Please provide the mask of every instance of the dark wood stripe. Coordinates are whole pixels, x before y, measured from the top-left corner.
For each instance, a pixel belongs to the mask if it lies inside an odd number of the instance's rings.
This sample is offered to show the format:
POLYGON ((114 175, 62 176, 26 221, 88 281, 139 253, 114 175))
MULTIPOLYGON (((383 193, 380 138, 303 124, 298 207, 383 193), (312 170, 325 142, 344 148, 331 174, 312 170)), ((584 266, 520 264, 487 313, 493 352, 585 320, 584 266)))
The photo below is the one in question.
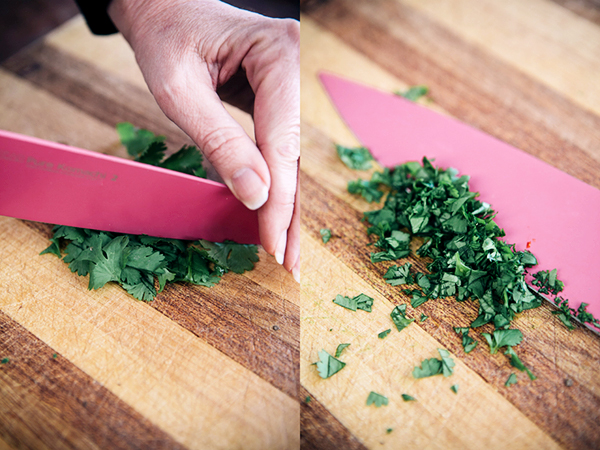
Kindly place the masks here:
POLYGON ((490 55, 483 50, 462 40, 449 30, 441 27, 423 15, 393 0, 376 0, 370 3, 336 0, 327 3, 310 16, 326 29, 391 73, 410 84, 425 84, 429 86, 434 101, 455 117, 532 154, 593 186, 600 188, 600 162, 587 152, 598 151, 600 144, 600 117, 578 106, 565 97, 490 55), (393 35, 391 30, 400 31, 399 37, 393 35), (372 14, 372 10, 379 10, 378 14, 372 14))
POLYGON ((301 403, 300 424, 300 433, 301 443, 300 448, 304 450, 364 450, 367 448, 319 402, 301 385, 299 394, 301 403), (306 402, 307 397, 310 397, 310 401, 306 402))
POLYGON ((600 1, 596 0, 551 0, 555 3, 563 7, 593 23, 600 25, 600 1))
MULTIPOLYGON (((182 326, 291 397, 296 399, 299 380, 299 343, 300 337, 299 306, 266 289, 245 277, 234 274, 227 274, 219 284, 211 288, 200 287, 187 284, 170 284, 149 305, 182 326)), ((24 221, 27 226, 46 237, 51 237, 51 225, 24 221)), ((289 295, 299 295, 299 288, 289 295)))
POLYGON ((185 448, 112 393, 83 372, 61 355, 54 357, 55 351, 5 314, 0 311, 0 359, 9 358, 8 362, 0 365, 0 437, 13 448, 25 449, 181 449, 185 448))
POLYGON ((76 58, 42 41, 8 59, 2 66, 7 70, 39 87, 80 110, 112 127, 123 121, 128 121, 139 127, 148 129, 157 134, 164 134, 167 138, 167 143, 176 146, 192 143, 188 136, 167 118, 160 109, 149 91, 132 85, 109 73, 76 58))
MULTIPOLYGON (((299 336, 299 307, 280 298, 249 280, 238 276, 227 276, 225 280, 213 288, 205 288, 180 284, 169 285, 150 305, 260 377, 293 398, 297 398, 299 379, 299 349, 297 345, 292 346, 278 336, 283 329, 289 335, 299 336), (260 327, 227 305, 238 301, 252 309, 252 303, 261 303, 266 299, 276 304, 286 304, 287 313, 274 316, 273 324, 279 327, 277 331, 260 327), (237 296, 230 297, 232 291, 238 291, 237 296)), ((250 309, 247 315, 252 316, 257 312, 250 309)))
MULTIPOLYGON (((574 332, 568 332, 551 313, 555 308, 548 303, 535 310, 523 313, 522 317, 541 317, 545 325, 537 329, 519 327, 518 319, 514 325, 524 333, 524 341, 516 350, 525 364, 539 377, 531 383, 524 374, 519 373, 520 383, 508 389, 503 385, 513 369, 502 354, 490 355, 487 344, 479 333, 493 331, 490 324, 470 333, 479 343, 478 348, 469 354, 464 354, 460 339, 452 327, 469 325, 477 316, 477 302, 458 302, 449 298, 427 302, 415 310, 409 306, 407 315, 418 319, 422 312, 430 317, 424 323, 412 325, 421 327, 491 384, 549 435, 568 448, 591 448, 600 445, 600 429, 596 425, 600 419, 600 397, 593 389, 576 382, 576 377, 557 367, 555 360, 566 360, 573 371, 583 367, 595 374, 593 367, 600 367, 600 341, 594 333, 579 324, 574 332), (572 379, 573 385, 567 388, 564 383, 566 379, 572 379)), ((362 215, 336 197, 305 173, 301 172, 303 220, 302 225, 304 231, 320 240, 319 230, 324 227, 330 228, 334 236, 327 244, 327 250, 365 280, 382 295, 395 304, 411 302, 401 290, 385 283, 382 277, 391 263, 371 264, 370 258, 371 247, 367 247, 366 225, 360 221, 362 215)), ((303 123, 303 140, 306 145, 316 145, 320 148, 332 148, 331 143, 320 132, 309 125, 303 123)), ((425 261, 412 255, 407 260, 418 270, 424 270, 425 261)))

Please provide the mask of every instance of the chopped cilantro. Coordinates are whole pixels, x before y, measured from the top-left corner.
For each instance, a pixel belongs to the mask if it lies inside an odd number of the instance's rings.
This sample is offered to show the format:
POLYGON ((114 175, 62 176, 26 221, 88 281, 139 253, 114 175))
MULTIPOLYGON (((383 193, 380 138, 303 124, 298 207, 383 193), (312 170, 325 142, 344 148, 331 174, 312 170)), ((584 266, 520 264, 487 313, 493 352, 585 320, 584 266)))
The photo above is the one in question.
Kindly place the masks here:
POLYGON ((322 238, 323 243, 325 243, 325 244, 331 239, 332 235, 331 230, 326 228, 323 228, 320 230, 320 234, 322 238))
POLYGON ((390 266, 383 278, 387 281, 385 282, 394 286, 409 284, 413 284, 414 280, 410 273, 411 264, 408 262, 400 266, 401 265, 390 266))
POLYGON ((455 327, 454 329, 456 333, 462 336, 462 345, 465 353, 469 353, 477 346, 478 342, 468 335, 470 328, 465 328, 455 327))
POLYGON ((407 318, 405 314, 406 310, 406 304, 400 304, 395 307, 392 311, 390 315, 399 332, 401 331, 413 322, 416 319, 411 319, 407 318))
POLYGON ((348 182, 347 191, 353 194, 360 194, 366 201, 370 203, 375 202, 379 202, 382 196, 383 196, 383 192, 378 189, 379 184, 369 181, 359 179, 357 180, 348 182))
POLYGON ((394 430, 392 428, 388 428, 387 430, 386 428, 386 433, 389 434, 394 430))
POLYGON ((419 85, 410 87, 405 91, 396 91, 395 94, 403 97, 411 101, 415 101, 422 97, 426 95, 429 91, 428 87, 423 85, 419 85))
POLYGON ((324 350, 320 350, 318 354, 320 359, 316 364, 319 375, 324 379, 328 378, 335 374, 345 367, 346 363, 339 360, 324 350))
POLYGON ((366 170, 371 168, 372 166, 371 162, 373 158, 368 149, 364 147, 360 147, 350 148, 335 144, 338 155, 344 164, 351 169, 358 170, 366 170))
POLYGON ((441 359, 432 358, 423 360, 420 367, 418 366, 413 369, 413 377, 418 379, 442 374, 446 377, 452 375, 455 364, 448 351, 444 349, 438 349, 441 359))
POLYGON ((336 350, 335 357, 335 358, 339 358, 344 349, 351 345, 350 343, 342 343, 344 344, 339 344, 336 350))
POLYGON ((508 346, 505 354, 510 357, 510 361, 511 365, 521 371, 525 371, 530 379, 533 381, 537 378, 522 362, 518 356, 514 351, 511 346, 508 346))
POLYGON ((491 335, 488 333, 482 333, 488 343, 490 347, 490 353, 495 354, 500 347, 507 346, 512 346, 517 345, 523 340, 523 336, 520 330, 514 329, 508 329, 506 330, 495 330, 491 335))
POLYGON ((53 359, 57 359, 58 356, 57 353, 54 353, 52 356, 53 359))
POLYGON ((355 311, 359 309, 363 310, 367 312, 371 312, 374 299, 362 293, 352 298, 338 294, 333 301, 336 304, 350 310, 355 311))
POLYGON ((422 313, 420 317, 419 322, 421 323, 428 319, 428 316, 422 313))
POLYGON ((402 399, 406 402, 411 401, 416 401, 416 398, 413 397, 407 394, 401 394, 402 399))
POLYGON ((513 386, 511 385, 517 384, 517 377, 515 373, 511 373, 508 378, 506 382, 505 381, 505 386, 508 387, 513 386))
POLYGON ((376 407, 380 407, 383 405, 388 405, 388 398, 384 396, 373 391, 371 391, 368 396, 366 403, 367 407, 368 406, 374 403, 376 407))
POLYGON ((456 394, 457 394, 459 389, 459 385, 457 384, 455 384, 450 387, 450 389, 456 394))
POLYGON ((388 330, 383 331, 377 335, 379 339, 384 339, 391 331, 391 329, 386 329, 388 330))
POLYGON ((305 403, 308 403, 306 404, 310 403, 311 399, 311 398, 310 396, 306 396, 305 401, 305 403))
POLYGON ((557 294, 562 291, 564 287, 564 283, 556 278, 557 274, 557 268, 550 271, 546 270, 537 272, 533 276, 532 284, 538 287, 540 293, 547 294, 557 294))
POLYGON ((1 364, 5 364, 9 363, 10 359, 7 357, 6 357, 1 360, 0 361, 1 364))

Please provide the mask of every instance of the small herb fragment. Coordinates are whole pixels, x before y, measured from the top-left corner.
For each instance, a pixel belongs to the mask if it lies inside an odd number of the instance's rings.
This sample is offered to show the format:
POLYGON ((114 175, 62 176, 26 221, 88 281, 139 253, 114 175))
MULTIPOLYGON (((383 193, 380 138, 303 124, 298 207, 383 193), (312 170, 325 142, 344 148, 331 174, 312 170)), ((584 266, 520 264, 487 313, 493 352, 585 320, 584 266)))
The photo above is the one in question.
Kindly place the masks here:
POLYGON ((450 353, 444 349, 438 349, 441 359, 432 358, 423 360, 420 367, 415 367, 413 371, 413 377, 418 379, 432 376, 442 374, 446 377, 452 375, 455 364, 454 360, 450 357, 450 353))
POLYGON ((546 270, 537 272, 533 276, 532 285, 539 287, 538 292, 545 294, 557 294, 562 291, 564 287, 564 283, 556 278, 557 274, 557 268, 550 271, 546 270))
POLYGON ((331 230, 326 228, 322 228, 321 230, 320 228, 320 234, 322 238, 323 243, 325 244, 331 239, 332 235, 331 230))
POLYGON ((403 401, 407 402, 410 401, 416 401, 416 398, 413 397, 407 394, 401 394, 403 401))
POLYGON ((523 340, 523 336, 520 330, 514 329, 509 329, 505 330, 495 330, 491 335, 488 333, 482 333, 487 342, 490 347, 490 354, 496 354, 499 348, 505 346, 512 346, 517 345, 523 340))
POLYGON ((368 406, 374 403, 376 407, 380 407, 383 405, 388 405, 388 398, 384 396, 373 391, 371 391, 368 396, 366 403, 367 407, 368 406))
POLYGON ((389 434, 394 430, 392 428, 388 428, 386 431, 387 434, 389 434))
POLYGON ((400 265, 390 266, 387 272, 383 277, 389 285, 395 286, 409 284, 413 284, 414 280, 410 273, 411 264, 407 262, 406 264, 400 265))
POLYGON ((390 315, 392 320, 396 326, 397 330, 401 331, 413 322, 416 319, 411 319, 407 318, 405 314, 406 310, 406 304, 400 304, 395 307, 392 311, 390 315))
POLYGON ((514 351, 511 346, 508 346, 505 355, 509 356, 511 365, 521 371, 525 371, 530 379, 533 381, 537 378, 522 362, 518 356, 514 351))
POLYGON ((377 335, 379 339, 384 339, 391 331, 391 329, 386 329, 388 330, 383 331, 377 335))
POLYGON ((372 166, 371 162, 373 158, 368 149, 364 147, 355 147, 353 148, 336 145, 337 154, 345 165, 351 169, 356 170, 366 170, 371 168, 372 166))
POLYGON ((422 313, 420 317, 419 322, 421 323, 428 319, 428 316, 422 313))
POLYGON ((324 350, 320 350, 318 354, 320 359, 316 364, 319 375, 324 379, 328 378, 335 374, 345 367, 346 363, 339 360, 324 350))
POLYGON ((511 385, 517 384, 517 377, 515 373, 511 373, 508 378, 506 382, 505 381, 505 386, 508 387, 513 386, 511 385))
POLYGON ((450 389, 456 394, 457 394, 459 389, 459 385, 457 384, 455 384, 450 387, 450 389))
POLYGON ((311 398, 310 396, 306 396, 305 401, 305 403, 308 403, 306 404, 310 403, 311 399, 311 398))
POLYGON ((455 327, 454 329, 456 333, 462 336, 462 345, 465 353, 469 353, 477 346, 478 342, 468 335, 470 328, 466 327, 467 328, 455 327))
POLYGON ((419 85, 410 87, 405 91, 396 91, 395 94, 403 97, 411 101, 415 101, 422 97, 426 95, 429 91, 428 87, 423 85, 419 85))
POLYGON ((344 344, 339 344, 336 350, 335 357, 335 358, 339 358, 344 349, 351 345, 350 343, 342 343, 344 344))
POLYGON ((361 195, 366 201, 370 203, 375 202, 379 202, 382 196, 383 196, 383 192, 378 190, 379 183, 373 183, 375 182, 359 179, 355 181, 349 181, 348 184, 347 189, 349 193, 361 195))
POLYGON ((358 308, 367 312, 371 312, 374 299, 362 293, 352 298, 347 296, 343 296, 340 294, 336 295, 336 297, 332 302, 349 310, 356 311, 358 308))
POLYGON ((1 360, 0 361, 1 364, 6 364, 11 360, 7 357, 6 357, 1 360))

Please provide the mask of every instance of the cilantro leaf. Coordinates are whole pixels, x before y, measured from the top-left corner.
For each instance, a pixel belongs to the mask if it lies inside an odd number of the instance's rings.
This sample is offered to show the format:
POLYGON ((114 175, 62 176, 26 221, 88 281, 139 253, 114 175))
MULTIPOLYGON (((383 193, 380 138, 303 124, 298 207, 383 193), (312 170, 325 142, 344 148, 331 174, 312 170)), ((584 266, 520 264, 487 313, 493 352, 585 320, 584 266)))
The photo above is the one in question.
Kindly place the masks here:
POLYGON ((457 384, 455 384, 450 387, 450 389, 456 394, 457 394, 459 389, 459 385, 457 384))
POLYGON ((163 159, 167 148, 165 143, 161 141, 152 141, 149 145, 135 160, 138 162, 156 166, 160 166, 160 163, 163 159))
POLYGON ((419 85, 410 87, 405 91, 396 91, 395 94, 403 97, 411 101, 415 101, 422 97, 426 95, 429 91, 428 87, 423 85, 419 85))
POLYGON ((356 311, 358 308, 367 312, 371 312, 374 299, 370 297, 362 293, 352 298, 338 294, 332 302, 349 310, 356 311))
POLYGON ((335 374, 345 367, 346 363, 343 362, 334 357, 324 350, 320 350, 318 354, 320 359, 316 364, 319 375, 324 379, 328 378, 335 374))
POLYGON ((437 349, 441 357, 442 367, 442 372, 445 378, 452 375, 455 364, 454 360, 450 357, 450 353, 444 349, 437 349))
POLYGON ((406 402, 411 401, 416 401, 416 398, 415 398, 408 394, 401 394, 402 399, 406 402))
POLYGON ((181 149, 174 153, 159 165, 164 168, 196 176, 205 177, 206 173, 202 167, 202 163, 203 159, 202 155, 195 146, 183 146, 181 149))
POLYGON ((508 378, 506 382, 505 381, 505 386, 508 387, 513 386, 511 385, 517 384, 517 378, 515 373, 511 373, 508 378))
POLYGON ((203 248, 207 249, 209 257, 220 266, 239 274, 243 273, 254 268, 254 263, 259 260, 257 253, 258 249, 256 245, 251 245, 239 244, 227 240, 222 243, 214 243, 201 239, 200 243, 203 248))
POLYGON ((335 358, 339 358, 344 349, 351 345, 350 343, 342 343, 344 344, 339 344, 336 350, 335 357, 335 358))
POLYGON ((513 346, 518 344, 523 340, 523 336, 520 330, 516 329, 508 329, 506 330, 495 330, 491 335, 488 333, 482 333, 487 342, 490 347, 490 353, 495 354, 500 347, 507 346, 513 346))
POLYGON ((465 353, 469 353, 477 346, 478 342, 468 335, 470 328, 465 328, 455 327, 454 329, 456 333, 462 336, 462 345, 465 353))
POLYGON ((533 381, 537 378, 522 362, 518 356, 510 346, 508 346, 505 354, 510 357, 510 361, 511 365, 521 371, 525 371, 530 379, 533 381))
POLYGON ((378 189, 379 185, 380 184, 369 181, 360 179, 353 181, 349 181, 347 188, 348 192, 354 194, 360 194, 366 201, 370 203, 375 202, 379 202, 382 196, 383 196, 383 192, 378 189))
POLYGON ((90 267, 89 289, 98 289, 104 286, 107 282, 114 281, 119 281, 121 277, 121 273, 125 266, 125 255, 124 250, 128 243, 129 238, 126 236, 119 236, 111 240, 104 248, 99 247, 97 256, 92 263, 90 267))
POLYGON ((411 263, 407 263, 400 265, 390 266, 387 271, 383 278, 387 281, 385 282, 394 286, 409 284, 413 284, 414 280, 410 272, 411 263))
POLYGON ((391 329, 387 329, 378 334, 378 338, 380 339, 384 339, 391 331, 391 329))
POLYGON ((420 367, 419 366, 415 367, 412 373, 413 377, 417 379, 434 376, 442 373, 443 367, 442 361, 438 359, 433 358, 423 360, 420 367))
POLYGON ((377 407, 381 407, 383 405, 388 405, 389 402, 387 397, 384 396, 373 391, 371 391, 368 396, 366 403, 367 406, 373 404, 377 407))
POLYGON ((320 234, 322 238, 323 243, 325 244, 331 239, 332 235, 331 230, 326 228, 322 228, 320 231, 320 234))
POLYGON ((337 154, 345 165, 349 168, 355 170, 367 170, 372 166, 371 162, 373 158, 368 149, 364 147, 358 147, 352 148, 336 145, 337 154))
POLYGON ((407 318, 405 314, 406 310, 406 304, 400 304, 395 307, 392 311, 390 315, 398 331, 401 331, 413 322, 416 319, 411 319, 407 318))
POLYGON ((117 123, 116 128, 122 144, 127 148, 128 153, 132 156, 136 156, 142 153, 154 142, 163 142, 166 138, 163 136, 157 136, 149 130, 138 128, 127 122, 117 123))

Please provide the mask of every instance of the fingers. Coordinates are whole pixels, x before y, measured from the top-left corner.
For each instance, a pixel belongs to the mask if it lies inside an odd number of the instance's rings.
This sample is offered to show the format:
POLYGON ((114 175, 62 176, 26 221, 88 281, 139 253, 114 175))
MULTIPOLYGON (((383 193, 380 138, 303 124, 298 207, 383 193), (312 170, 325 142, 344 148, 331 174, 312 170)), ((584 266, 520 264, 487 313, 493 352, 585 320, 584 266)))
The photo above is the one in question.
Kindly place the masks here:
POLYGON ((267 163, 254 143, 239 124, 230 116, 212 87, 207 71, 199 67, 190 68, 188 67, 153 91, 154 95, 166 114, 186 132, 196 143, 237 198, 248 208, 254 210, 264 205, 268 198, 271 179, 267 163))
POLYGON ((299 235, 299 206, 296 201, 300 137, 299 38, 298 22, 293 21, 281 21, 278 30, 278 41, 269 48, 258 48, 258 54, 248 53, 245 63, 249 81, 255 92, 254 117, 256 141, 269 167, 271 178, 271 186, 268 200, 259 212, 259 226, 262 246, 290 271, 299 265, 300 242, 299 235))

